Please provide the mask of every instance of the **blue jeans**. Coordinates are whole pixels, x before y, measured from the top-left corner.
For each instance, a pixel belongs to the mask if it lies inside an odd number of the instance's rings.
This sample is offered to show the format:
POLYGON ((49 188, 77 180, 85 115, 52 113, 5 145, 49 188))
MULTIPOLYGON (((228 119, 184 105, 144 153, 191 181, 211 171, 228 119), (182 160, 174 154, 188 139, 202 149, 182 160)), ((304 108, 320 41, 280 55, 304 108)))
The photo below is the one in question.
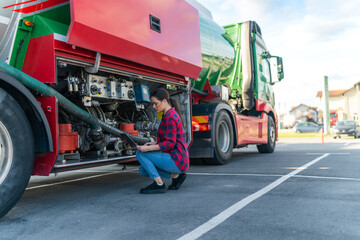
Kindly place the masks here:
POLYGON ((167 178, 170 178, 172 173, 181 173, 174 161, 172 159, 170 155, 170 154, 160 151, 155 151, 145 152, 137 151, 136 156, 141 165, 139 168, 139 171, 141 175, 150 177, 152 179, 159 176, 167 178))

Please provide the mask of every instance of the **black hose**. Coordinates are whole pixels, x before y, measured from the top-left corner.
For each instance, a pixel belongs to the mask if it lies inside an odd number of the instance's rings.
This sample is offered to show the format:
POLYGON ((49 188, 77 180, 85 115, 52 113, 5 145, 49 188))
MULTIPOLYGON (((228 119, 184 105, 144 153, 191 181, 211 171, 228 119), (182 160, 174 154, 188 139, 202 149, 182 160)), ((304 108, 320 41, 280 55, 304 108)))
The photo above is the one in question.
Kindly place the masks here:
POLYGON ((123 137, 125 134, 139 144, 144 144, 152 140, 149 138, 141 137, 129 134, 119 129, 115 128, 100 120, 74 104, 54 89, 30 76, 19 70, 1 61, 0 62, 0 69, 4 70, 7 73, 15 78, 28 87, 44 95, 49 96, 53 96, 57 97, 59 105, 64 111, 72 115, 89 124, 93 132, 101 132, 101 128, 105 131, 118 137, 124 138, 123 137))

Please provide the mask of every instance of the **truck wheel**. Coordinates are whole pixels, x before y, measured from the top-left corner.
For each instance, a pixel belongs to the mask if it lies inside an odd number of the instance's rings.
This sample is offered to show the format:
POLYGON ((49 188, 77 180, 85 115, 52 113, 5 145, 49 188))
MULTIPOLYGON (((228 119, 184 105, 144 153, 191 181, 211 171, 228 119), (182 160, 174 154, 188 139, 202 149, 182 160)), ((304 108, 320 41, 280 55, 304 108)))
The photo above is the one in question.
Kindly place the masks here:
POLYGON ((16 100, 0 87, 0 218, 6 214, 17 202, 25 190, 32 172, 34 160, 34 145, 31 127, 24 112, 16 100))
POLYGON ((214 158, 209 158, 203 159, 205 163, 213 165, 222 165, 227 163, 231 158, 233 149, 234 141, 233 130, 231 120, 228 114, 224 111, 220 111, 217 116, 216 121, 214 125, 215 129, 214 128, 215 134, 214 139, 215 143, 214 154, 214 158))
POLYGON ((269 115, 268 122, 268 143, 266 144, 257 145, 257 150, 258 148, 259 153, 271 153, 274 151, 276 143, 276 132, 275 123, 272 117, 270 116, 269 115))

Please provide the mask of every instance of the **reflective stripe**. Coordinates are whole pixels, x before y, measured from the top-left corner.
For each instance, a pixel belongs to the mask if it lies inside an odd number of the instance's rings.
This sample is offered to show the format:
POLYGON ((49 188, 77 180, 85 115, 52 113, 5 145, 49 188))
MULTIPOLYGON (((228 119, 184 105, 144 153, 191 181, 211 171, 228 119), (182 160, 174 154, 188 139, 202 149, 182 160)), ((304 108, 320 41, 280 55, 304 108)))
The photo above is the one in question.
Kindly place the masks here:
POLYGON ((197 124, 193 122, 192 128, 193 132, 204 131, 209 131, 210 129, 210 125, 208 124, 197 124))
POLYGON ((208 123, 209 121, 209 116, 193 116, 192 119, 192 121, 200 124, 208 123))

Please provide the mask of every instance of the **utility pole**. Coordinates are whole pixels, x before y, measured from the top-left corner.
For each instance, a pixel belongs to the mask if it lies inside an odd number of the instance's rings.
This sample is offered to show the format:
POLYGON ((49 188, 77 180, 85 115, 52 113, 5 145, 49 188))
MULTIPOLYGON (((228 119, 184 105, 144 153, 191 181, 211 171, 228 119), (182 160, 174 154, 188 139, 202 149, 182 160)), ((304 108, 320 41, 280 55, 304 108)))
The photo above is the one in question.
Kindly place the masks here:
POLYGON ((329 129, 330 125, 329 118, 329 101, 328 84, 328 76, 324 76, 324 89, 323 93, 324 105, 323 119, 324 125, 324 133, 325 135, 329 134, 329 129))

